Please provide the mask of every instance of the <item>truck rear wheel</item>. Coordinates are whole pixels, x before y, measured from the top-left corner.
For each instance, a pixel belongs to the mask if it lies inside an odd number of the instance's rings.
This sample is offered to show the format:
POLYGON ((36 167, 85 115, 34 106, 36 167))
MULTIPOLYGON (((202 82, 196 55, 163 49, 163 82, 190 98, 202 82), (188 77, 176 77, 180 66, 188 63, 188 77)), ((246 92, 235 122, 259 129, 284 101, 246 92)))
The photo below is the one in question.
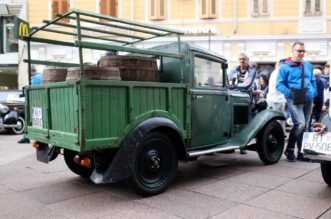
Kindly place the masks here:
POLYGON ((143 142, 137 148, 134 157, 133 164, 133 168, 132 175, 125 181, 131 189, 138 194, 144 196, 149 196, 158 194, 164 192, 172 182, 175 178, 178 165, 178 162, 175 148, 173 143, 168 136, 158 132, 153 132, 148 134, 144 137, 143 142))
POLYGON ((93 167, 85 167, 78 164, 74 161, 75 154, 76 155, 78 155, 78 152, 66 149, 64 149, 64 158, 65 162, 70 170, 74 173, 81 176, 85 178, 89 178, 94 170, 93 167))
POLYGON ((284 135, 283 130, 280 124, 276 121, 271 121, 262 129, 257 138, 257 148, 258 154, 262 162, 266 164, 273 164, 278 162, 281 157, 283 153, 284 147, 284 135))
POLYGON ((327 183, 330 187, 331 185, 331 162, 321 162, 321 168, 322 176, 326 184, 327 183))

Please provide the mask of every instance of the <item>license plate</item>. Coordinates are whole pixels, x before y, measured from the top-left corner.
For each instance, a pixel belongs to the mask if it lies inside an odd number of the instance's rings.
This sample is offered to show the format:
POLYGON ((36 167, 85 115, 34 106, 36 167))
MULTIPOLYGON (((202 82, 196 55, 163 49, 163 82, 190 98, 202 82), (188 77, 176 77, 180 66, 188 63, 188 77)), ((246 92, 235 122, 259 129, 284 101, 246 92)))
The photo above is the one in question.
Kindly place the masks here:
POLYGON ((323 154, 327 155, 331 155, 331 132, 328 132, 324 134, 318 134, 311 132, 305 132, 303 138, 302 146, 302 150, 308 150, 323 154))
POLYGON ((41 128, 43 127, 42 114, 42 108, 40 107, 32 107, 32 126, 37 128, 41 128))

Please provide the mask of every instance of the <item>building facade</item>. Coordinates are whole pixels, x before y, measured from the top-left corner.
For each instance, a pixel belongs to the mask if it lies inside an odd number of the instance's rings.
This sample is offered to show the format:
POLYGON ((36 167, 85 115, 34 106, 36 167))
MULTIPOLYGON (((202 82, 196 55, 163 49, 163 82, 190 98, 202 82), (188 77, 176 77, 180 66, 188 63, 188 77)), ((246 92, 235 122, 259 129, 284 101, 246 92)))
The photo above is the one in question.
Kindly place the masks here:
POLYGON ((18 89, 18 76, 19 56, 20 58, 18 46, 19 43, 17 39, 16 40, 13 33, 14 21, 14 16, 24 17, 24 11, 26 11, 24 7, 26 1, 18 0, 5 0, 0 2, 0 63, 0 90, 14 89, 18 89))
MULTIPOLYGON (((42 20, 54 18, 57 12, 61 13, 66 12, 72 8, 77 8, 83 10, 100 13, 117 17, 181 30, 185 33, 181 39, 221 54, 227 58, 231 67, 237 64, 237 56, 239 52, 246 52, 250 58, 250 61, 258 63, 265 71, 272 71, 278 59, 290 56, 291 44, 298 39, 306 44, 306 59, 316 65, 322 66, 330 61, 331 57, 331 0, 195 0, 87 0, 83 1, 77 0, 29 0, 27 7, 27 18, 32 26, 42 26, 42 20)), ((78 61, 78 52, 71 48, 60 49, 56 46, 45 46, 41 44, 33 44, 32 56, 38 59, 55 60, 78 61)), ((86 61, 95 63, 101 55, 100 51, 84 50, 84 57, 86 61)), ((138 46, 147 47, 176 40, 177 39, 169 37, 164 39, 155 39, 138 46)), ((24 84, 23 80, 20 85, 24 84)))

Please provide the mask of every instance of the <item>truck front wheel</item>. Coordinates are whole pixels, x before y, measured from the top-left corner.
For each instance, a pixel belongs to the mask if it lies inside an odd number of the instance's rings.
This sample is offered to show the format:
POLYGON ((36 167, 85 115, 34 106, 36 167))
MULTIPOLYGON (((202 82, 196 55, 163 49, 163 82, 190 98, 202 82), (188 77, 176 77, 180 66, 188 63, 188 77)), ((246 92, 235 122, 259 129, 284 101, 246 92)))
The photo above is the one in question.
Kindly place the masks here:
POLYGON ((282 128, 280 124, 276 121, 271 121, 262 129, 257 138, 257 150, 260 158, 263 163, 268 164, 273 164, 278 162, 282 155, 284 148, 284 133, 282 128))
POLYGON ((175 148, 173 143, 168 136, 158 132, 153 132, 146 135, 140 145, 136 149, 133 162, 133 168, 132 175, 125 181, 131 189, 138 194, 144 196, 149 196, 158 194, 164 192, 172 182, 175 178, 178 165, 178 162, 175 148))
POLYGON ((325 182, 330 186, 331 186, 331 162, 321 162, 321 168, 322 176, 325 182))
POLYGON ((64 158, 65 162, 70 170, 74 173, 81 176, 85 178, 89 178, 91 175, 94 169, 93 168, 91 164, 91 167, 85 167, 78 164, 74 161, 75 154, 76 155, 78 155, 78 152, 72 151, 73 150, 64 149, 64 158))

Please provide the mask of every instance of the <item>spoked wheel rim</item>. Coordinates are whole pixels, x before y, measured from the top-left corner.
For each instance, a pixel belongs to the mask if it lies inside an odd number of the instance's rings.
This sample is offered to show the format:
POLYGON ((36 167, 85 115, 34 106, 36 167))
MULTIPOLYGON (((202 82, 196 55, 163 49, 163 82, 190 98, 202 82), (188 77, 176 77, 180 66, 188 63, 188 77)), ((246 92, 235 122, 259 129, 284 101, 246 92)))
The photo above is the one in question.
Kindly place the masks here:
POLYGON ((141 154, 137 167, 140 173, 139 180, 143 185, 149 188, 154 188, 158 187, 167 182, 167 178, 171 172, 172 166, 171 152, 170 152, 168 147, 161 142, 157 142, 157 140, 153 140, 149 142, 149 147, 145 147, 141 154))
POLYGON ((25 126, 25 122, 23 118, 19 117, 17 121, 17 127, 13 128, 13 131, 17 134, 22 134, 24 132, 25 126))

